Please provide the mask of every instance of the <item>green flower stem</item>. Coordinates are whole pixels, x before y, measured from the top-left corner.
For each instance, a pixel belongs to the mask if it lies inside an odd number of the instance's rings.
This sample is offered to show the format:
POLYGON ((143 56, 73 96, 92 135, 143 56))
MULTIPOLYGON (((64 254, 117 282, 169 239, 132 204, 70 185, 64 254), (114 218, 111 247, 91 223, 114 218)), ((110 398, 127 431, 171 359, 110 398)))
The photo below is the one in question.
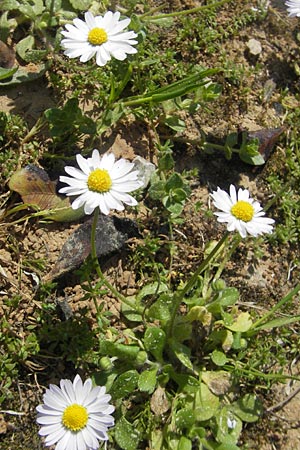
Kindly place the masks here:
POLYGON ((151 94, 150 96, 140 97, 139 97, 135 99, 122 102, 124 106, 136 106, 140 105, 144 103, 150 102, 153 100, 153 96, 151 94))
MULTIPOLYGON (((225 153, 226 149, 226 146, 224 145, 213 143, 208 142, 204 142, 202 145, 205 149, 210 149, 208 148, 224 151, 225 153)), ((230 147, 230 150, 234 153, 238 153, 241 151, 238 149, 233 148, 235 147, 230 147)))
POLYGON ((239 233, 236 233, 236 234, 233 239, 229 250, 227 252, 225 256, 222 260, 219 266, 217 271, 214 276, 213 281, 213 282, 219 279, 227 263, 231 258, 231 257, 239 245, 242 239, 239 233))
POLYGON ((147 13, 140 16, 140 20, 141 19, 145 21, 154 21, 166 18, 183 16, 199 12, 199 11, 203 11, 216 8, 230 2, 232 0, 222 0, 211 4, 205 5, 204 5, 186 10, 179 11, 171 13, 161 14, 152 16, 154 15, 149 16, 150 12, 147 12, 147 13))
POLYGON ((223 236, 220 240, 205 259, 203 261, 191 277, 190 279, 179 293, 180 301, 183 300, 184 296, 192 289, 198 280, 199 276, 207 267, 209 263, 214 257, 218 252, 219 250, 227 240, 229 235, 229 231, 226 231, 223 236))
POLYGON ((291 179, 285 183, 277 194, 272 198, 268 201, 264 208, 265 213, 278 199, 282 199, 283 194, 288 191, 289 188, 293 188, 295 183, 295 180, 291 179))
POLYGON ((267 380, 270 380, 285 381, 289 379, 292 380, 300 381, 300 379, 298 376, 276 373, 265 373, 257 369, 253 368, 248 368, 250 369, 245 368, 246 364, 239 361, 237 366, 229 365, 227 364, 223 366, 223 369, 228 371, 228 374, 237 370, 244 375, 249 376, 253 376, 267 380))
POLYGON ((229 233, 230 232, 226 231, 223 236, 206 258, 202 262, 194 273, 181 290, 177 291, 174 297, 173 309, 171 315, 169 329, 169 337, 171 337, 173 333, 174 324, 177 312, 178 312, 181 303, 186 294, 192 289, 197 282, 200 275, 208 266, 209 263, 215 256, 228 239, 229 233))
POLYGON ((39 118, 36 123, 21 141, 21 146, 22 146, 26 143, 31 140, 33 136, 34 136, 42 130, 46 125, 46 120, 44 116, 43 116, 39 118))
POLYGON ((96 246, 96 229, 100 211, 99 208, 96 208, 94 214, 91 231, 91 255, 92 259, 95 264, 96 271, 98 276, 101 280, 104 286, 109 289, 112 294, 123 303, 136 310, 136 306, 134 302, 131 301, 121 294, 105 277, 102 271, 98 260, 96 246))
POLYGON ((292 299, 300 290, 300 283, 284 297, 272 308, 270 310, 254 323, 249 331, 250 333, 255 330, 268 319, 278 311, 281 307, 287 303, 289 303, 292 299))

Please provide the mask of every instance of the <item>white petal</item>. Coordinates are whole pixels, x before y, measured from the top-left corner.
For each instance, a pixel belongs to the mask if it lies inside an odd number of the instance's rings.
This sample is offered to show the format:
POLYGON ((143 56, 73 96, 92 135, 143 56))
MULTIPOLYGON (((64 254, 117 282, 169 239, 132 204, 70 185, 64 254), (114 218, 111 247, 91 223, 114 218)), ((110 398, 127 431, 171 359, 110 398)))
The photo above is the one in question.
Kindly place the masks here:
POLYGON ((46 425, 43 425, 39 431, 39 434, 43 436, 49 435, 54 433, 54 434, 60 431, 62 427, 61 426, 60 424, 50 424, 46 425))
POLYGON ((109 173, 111 171, 115 163, 115 157, 113 153, 106 153, 102 156, 100 168, 107 170, 109 173))
POLYGON ((85 174, 80 170, 72 166, 67 166, 63 169, 65 169, 65 173, 66 171, 71 177, 78 178, 83 180, 87 180, 87 175, 85 174))
MULTIPOLYGON (((78 179, 64 176, 60 176, 59 179, 62 182, 68 184, 72 187, 81 189, 82 188, 87 188, 87 183, 81 179, 78 179)), ((86 178, 87 180, 87 175, 86 178)))
POLYGON ((96 168, 100 168, 101 162, 101 160, 99 152, 97 149, 94 149, 92 153, 92 157, 89 159, 89 163, 92 169, 95 170, 96 168))
POLYGON ((121 182, 115 181, 114 180, 112 188, 117 191, 122 192, 131 192, 136 190, 141 186, 141 182, 138 180, 134 181, 121 182))
POLYGON ((235 186, 231 184, 230 187, 229 191, 230 193, 230 197, 232 201, 232 202, 234 205, 237 201, 237 195, 235 186))
POLYGON ((83 53, 82 51, 82 56, 80 57, 80 61, 82 62, 86 62, 90 60, 96 53, 95 49, 91 47, 88 50, 83 53))
POLYGON ((76 157, 77 162, 81 170, 87 175, 91 174, 90 173, 90 168, 88 163, 86 159, 81 156, 80 154, 77 154, 76 157))
POLYGON ((108 215, 110 211, 110 209, 108 205, 106 203, 102 195, 99 199, 99 207, 101 211, 104 215, 108 215))
POLYGON ((83 32, 87 33, 89 30, 88 26, 87 26, 86 22, 78 18, 75 18, 73 21, 74 26, 83 32))
POLYGON ((99 448, 99 444, 94 433, 90 427, 87 427, 82 430, 82 434, 84 438, 86 444, 89 449, 95 450, 99 448))
POLYGON ((55 448, 55 450, 77 450, 76 447, 76 439, 74 439, 74 435, 68 430, 67 430, 64 435, 61 439, 57 444, 55 448))
POLYGON ((57 431, 48 435, 45 439, 45 444, 46 442, 48 446, 52 445, 58 442, 65 436, 66 432, 66 430, 61 425, 61 427, 57 429, 57 431))
POLYGON ((238 200, 242 200, 248 202, 249 200, 250 195, 248 190, 246 189, 241 189, 241 187, 238 191, 238 200))
POLYGON ((76 389, 76 398, 77 402, 85 406, 86 398, 88 398, 89 395, 92 390, 92 381, 91 379, 87 379, 81 389, 78 393, 76 389))
POLYGON ((111 11, 107 11, 103 17, 102 25, 105 30, 108 31, 109 31, 112 26, 114 25, 116 17, 118 21, 119 16, 120 18, 120 13, 118 12, 117 11, 114 15, 111 11))
POLYGON ((107 63, 111 58, 110 54, 105 51, 104 46, 100 46, 96 53, 96 64, 101 67, 106 65, 107 63))
MULTIPOLYGON (((117 34, 128 26, 130 22, 130 19, 128 18, 120 21, 112 28, 110 28, 108 33, 110 37, 117 34)), ((131 31, 130 33, 132 33, 131 31)))
POLYGON ((65 380, 61 380, 60 384, 61 388, 64 393, 70 404, 75 403, 76 400, 73 386, 72 382, 70 380, 64 379, 65 380))
MULTIPOLYGON (((128 162, 122 158, 117 161, 116 161, 111 170, 111 174, 110 174, 113 179, 117 179, 122 177, 127 174, 134 168, 134 164, 128 162)), ((137 174, 139 172, 135 171, 130 173, 135 173, 137 174)))
POLYGON ((61 414, 58 415, 42 415, 37 417, 36 421, 41 425, 61 424, 61 414))
POLYGON ((85 13, 85 20, 87 25, 89 29, 90 30, 97 27, 97 24, 95 19, 93 15, 90 11, 89 11, 85 13))
POLYGON ((91 206, 90 204, 86 203, 84 207, 84 211, 86 215, 90 215, 94 212, 95 208, 95 206, 91 206))

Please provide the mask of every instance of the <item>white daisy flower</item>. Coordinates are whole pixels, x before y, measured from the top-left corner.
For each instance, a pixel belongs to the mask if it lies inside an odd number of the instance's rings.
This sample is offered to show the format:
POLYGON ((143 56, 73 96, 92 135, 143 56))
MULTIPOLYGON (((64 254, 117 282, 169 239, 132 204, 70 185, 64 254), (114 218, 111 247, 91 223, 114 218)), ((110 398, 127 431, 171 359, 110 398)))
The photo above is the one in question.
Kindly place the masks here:
POLYGON ((131 207, 137 205, 137 201, 128 193, 137 189, 143 185, 143 181, 138 179, 138 171, 132 171, 134 164, 122 158, 116 161, 113 153, 107 153, 100 157, 98 150, 94 149, 91 158, 86 159, 79 154, 75 156, 80 169, 69 166, 65 166, 65 171, 72 177, 60 176, 60 181, 69 185, 60 189, 59 192, 70 196, 78 196, 72 203, 72 208, 75 210, 84 205, 84 213, 90 215, 98 206, 103 214, 108 215, 111 208, 121 212, 124 208, 123 202, 131 207))
POLYGON ((291 17, 296 17, 294 16, 300 17, 300 0, 289 0, 285 2, 285 4, 287 7, 288 15, 291 17))
POLYGON ((41 427, 38 433, 45 438, 45 445, 48 446, 56 445, 54 450, 95 450, 99 448, 99 441, 107 441, 108 437, 107 432, 108 428, 114 425, 114 419, 111 415, 114 411, 115 407, 109 404, 111 396, 105 393, 106 391, 105 387, 98 386, 93 388, 91 379, 87 379, 83 384, 79 375, 76 375, 73 383, 67 379, 60 380, 60 387, 51 384, 44 395, 43 398, 44 403, 36 408, 38 413, 37 418, 37 422, 41 427))
POLYGON ((255 237, 264 233, 270 233, 272 232, 274 220, 269 218, 263 217, 265 213, 259 203, 250 197, 250 192, 246 189, 240 189, 236 193, 236 188, 232 185, 230 185, 230 195, 225 191, 218 187, 217 190, 212 192, 213 203, 215 207, 222 211, 214 213, 218 218, 218 222, 227 223, 227 230, 232 231, 237 230, 244 239, 248 233, 255 237))
POLYGON ((132 45, 137 44, 137 35, 134 31, 121 32, 131 23, 129 18, 118 21, 120 17, 120 12, 114 12, 108 11, 102 16, 95 16, 90 12, 84 13, 85 21, 78 18, 73 20, 73 25, 67 24, 65 27, 67 31, 62 31, 64 38, 61 42, 62 47, 65 49, 64 54, 70 58, 80 57, 80 62, 86 62, 96 55, 96 62, 98 66, 104 66, 113 57, 121 61, 125 59, 128 54, 134 54, 138 52, 132 45))

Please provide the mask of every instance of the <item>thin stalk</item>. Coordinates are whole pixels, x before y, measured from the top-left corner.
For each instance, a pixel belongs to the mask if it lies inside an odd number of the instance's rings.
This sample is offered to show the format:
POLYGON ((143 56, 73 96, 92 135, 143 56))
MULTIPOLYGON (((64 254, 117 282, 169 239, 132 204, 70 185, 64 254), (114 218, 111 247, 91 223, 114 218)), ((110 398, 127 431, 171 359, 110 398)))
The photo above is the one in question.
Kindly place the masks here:
POLYGON ((203 11, 216 8, 226 3, 228 3, 232 0, 222 0, 208 5, 204 5, 186 10, 183 10, 175 12, 156 15, 157 16, 149 16, 147 12, 146 14, 140 16, 140 20, 141 19, 145 21, 153 21, 163 19, 165 18, 176 17, 187 15, 199 12, 199 11, 203 11))
POLYGON ((277 194, 272 198, 268 201, 264 208, 264 211, 266 211, 279 199, 281 199, 282 195, 286 192, 288 188, 290 188, 294 186, 295 182, 294 180, 290 180, 285 183, 277 194))
POLYGON ((231 245, 230 249, 226 254, 226 255, 222 260, 218 268, 218 269, 213 278, 213 282, 214 282, 220 278, 223 271, 227 263, 228 262, 240 243, 241 241, 241 236, 237 233, 234 237, 232 242, 231 245))
POLYGON ((96 208, 94 214, 91 231, 91 256, 94 263, 97 274, 100 279, 105 287, 107 287, 112 294, 123 303, 127 305, 131 308, 136 309, 136 305, 124 296, 107 280, 102 271, 99 262, 97 255, 96 244, 96 229, 100 211, 99 208, 96 208))
MULTIPOLYGON (((252 369, 247 369, 243 367, 239 366, 238 371, 245 375, 250 376, 255 376, 259 378, 262 378, 266 380, 276 380, 280 381, 281 380, 283 381, 289 379, 293 380, 300 381, 300 380, 299 376, 296 376, 277 373, 264 373, 259 370, 251 368, 252 369)), ((232 371, 233 372, 236 368, 235 366, 227 365, 227 364, 223 366, 223 369, 228 371, 228 372, 232 371)), ((246 365, 240 362, 238 363, 243 365, 246 365)))
POLYGON ((182 300, 187 293, 193 288, 197 281, 199 276, 207 267, 209 263, 214 257, 215 256, 226 241, 229 235, 229 231, 226 231, 223 236, 210 253, 203 261, 183 288, 183 289, 179 291, 180 300, 182 300))
POLYGON ((223 236, 210 253, 203 261, 185 285, 180 291, 177 291, 174 297, 173 309, 171 314, 169 330, 169 337, 172 337, 173 331, 176 315, 179 309, 181 303, 186 294, 193 288, 197 281, 200 275, 207 267, 209 263, 215 256, 226 241, 229 235, 229 231, 226 231, 223 236))
POLYGON ((290 301, 291 301, 294 296, 300 291, 300 282, 297 286, 284 297, 273 307, 265 314, 259 319, 254 323, 249 331, 255 331, 256 328, 263 323, 270 317, 275 313, 284 305, 290 301))

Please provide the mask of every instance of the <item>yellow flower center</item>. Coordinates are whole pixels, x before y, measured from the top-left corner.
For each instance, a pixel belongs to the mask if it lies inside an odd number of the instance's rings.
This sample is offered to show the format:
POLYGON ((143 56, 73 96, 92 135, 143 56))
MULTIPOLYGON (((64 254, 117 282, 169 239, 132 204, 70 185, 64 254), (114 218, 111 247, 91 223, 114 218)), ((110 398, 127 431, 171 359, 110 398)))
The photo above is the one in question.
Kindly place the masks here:
POLYGON ((91 29, 88 34, 88 38, 87 38, 89 43, 96 46, 96 45, 100 45, 106 42, 107 42, 108 38, 106 31, 102 28, 96 28, 98 27, 91 29))
POLYGON ((89 190, 97 192, 102 193, 109 191, 112 185, 112 181, 110 176, 107 170, 98 168, 93 171, 90 174, 88 178, 87 183, 89 190))
POLYGON ((236 204, 232 206, 231 211, 232 215, 236 217, 236 218, 245 222, 248 222, 252 220, 254 215, 254 209, 252 205, 246 201, 240 200, 236 202, 236 204))
POLYGON ((88 414, 87 410, 84 406, 76 404, 72 404, 65 409, 63 413, 62 420, 63 425, 68 429, 72 431, 78 431, 82 429, 86 426, 88 419, 88 414))

